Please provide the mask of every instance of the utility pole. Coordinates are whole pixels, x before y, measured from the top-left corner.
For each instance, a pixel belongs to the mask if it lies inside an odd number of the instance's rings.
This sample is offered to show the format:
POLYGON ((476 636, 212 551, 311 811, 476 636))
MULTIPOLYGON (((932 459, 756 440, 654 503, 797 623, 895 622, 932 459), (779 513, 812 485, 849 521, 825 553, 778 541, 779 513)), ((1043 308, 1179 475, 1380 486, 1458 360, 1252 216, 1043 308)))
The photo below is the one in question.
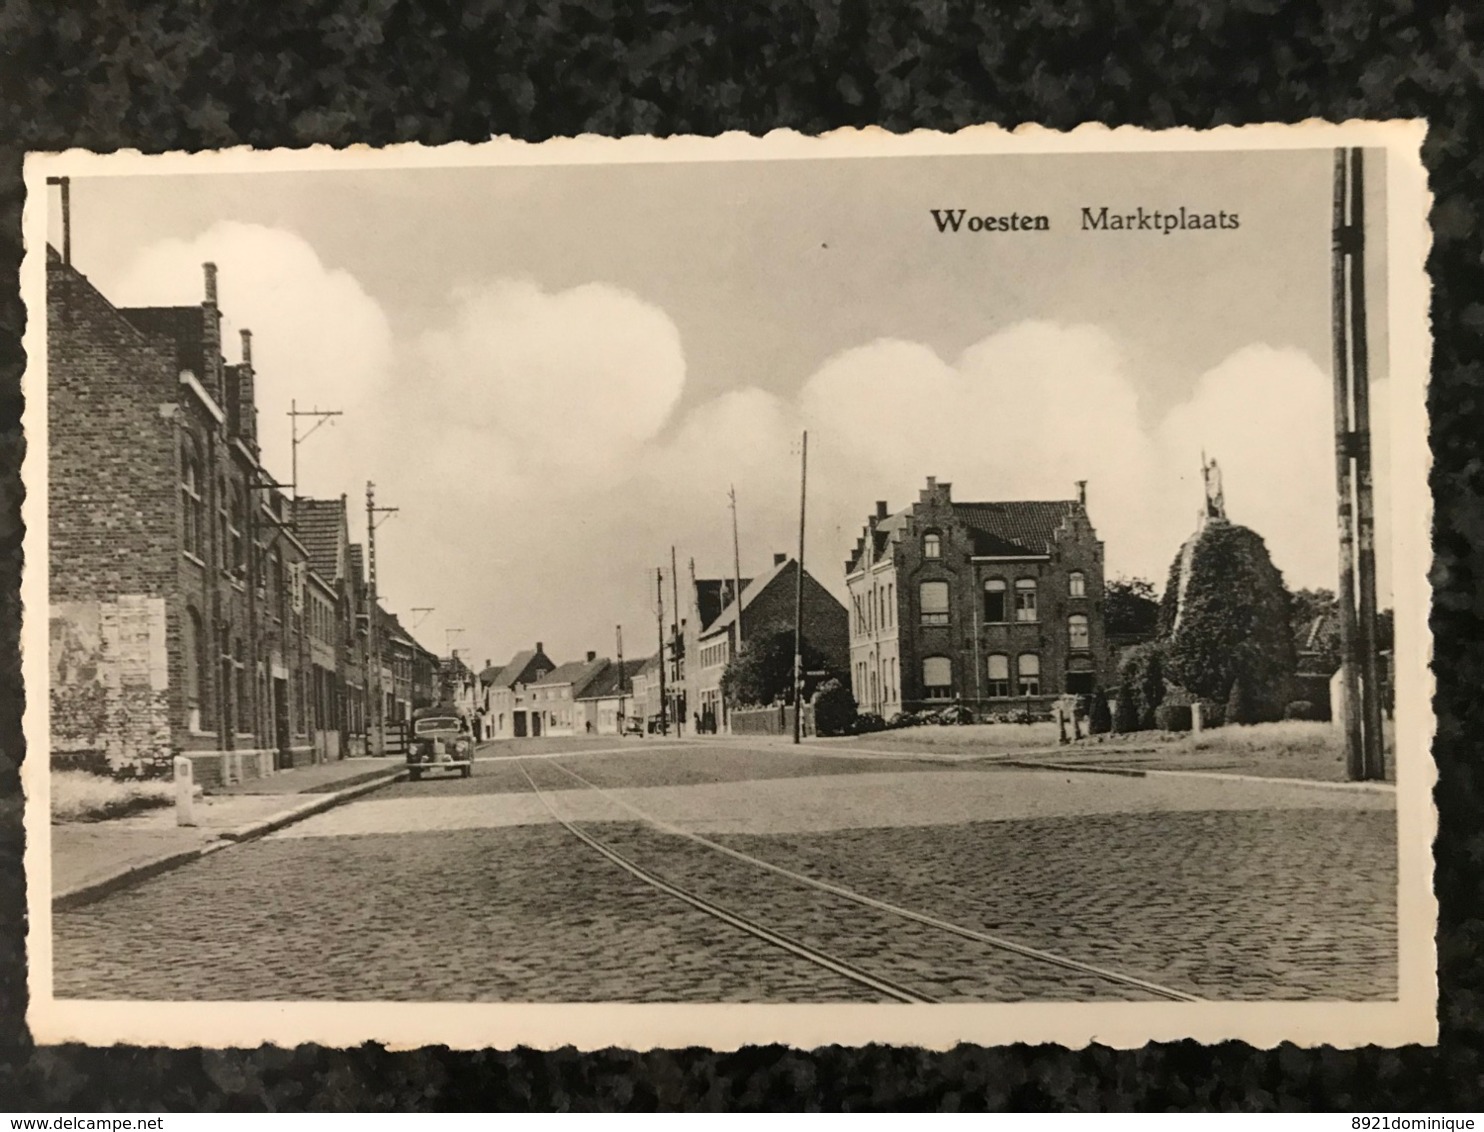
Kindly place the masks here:
POLYGON ((299 445, 327 422, 333 423, 333 418, 343 416, 342 411, 312 409, 304 411, 298 410, 296 400, 292 400, 289 415, 291 419, 291 485, 293 493, 295 516, 297 511, 298 487, 297 454, 299 445), (298 431, 298 421, 300 417, 313 418, 315 422, 301 437, 298 431))
POLYGON ((411 607, 411 613, 418 615, 414 621, 413 628, 417 628, 426 618, 431 612, 435 611, 435 607, 411 607))
POLYGON ((381 519, 397 512, 396 507, 378 507, 375 502, 374 483, 368 480, 366 489, 368 597, 368 687, 371 691, 370 717, 367 722, 371 730, 372 752, 379 755, 385 753, 385 725, 378 626, 379 606, 375 531, 381 519))
POLYGON ((801 486, 799 520, 799 542, 797 564, 795 618, 794 697, 794 714, 793 743, 801 743, 803 673, 802 634, 804 571, 805 510, 807 477, 807 430, 802 434, 801 457, 801 486))
MULTIPOLYGON (((733 636, 735 644, 733 651, 734 655, 740 655, 744 642, 743 623, 742 587, 740 576, 740 559, 735 485, 729 485, 729 499, 731 512, 734 556, 733 600, 736 606, 734 631, 733 636)), ((730 734, 731 705, 723 698, 722 708, 724 715, 724 721, 730 734)))
POLYGON ((1347 775, 1354 780, 1383 779, 1385 771, 1381 724, 1381 702, 1376 633, 1377 623, 1367 330, 1365 309, 1364 212, 1364 150, 1353 148, 1334 151, 1333 281, 1334 387, 1339 554, 1338 602, 1340 618, 1347 775))
POLYGON ((683 686, 682 677, 682 667, 683 661, 681 635, 681 614, 678 595, 678 571, 675 546, 671 544, 673 609, 672 616, 672 654, 675 666, 674 675, 674 683, 671 689, 671 693, 675 700, 673 716, 677 738, 682 736, 684 727, 684 712, 681 707, 680 700, 683 686))
POLYGON ((618 679, 617 689, 618 695, 618 704, 616 720, 620 737, 624 732, 625 698, 625 680, 622 633, 622 625, 615 626, 618 679))
POLYGON ((664 622, 663 587, 663 568, 656 568, 657 616, 660 666, 659 671, 660 726, 662 735, 668 735, 668 703, 666 687, 665 629, 664 622))

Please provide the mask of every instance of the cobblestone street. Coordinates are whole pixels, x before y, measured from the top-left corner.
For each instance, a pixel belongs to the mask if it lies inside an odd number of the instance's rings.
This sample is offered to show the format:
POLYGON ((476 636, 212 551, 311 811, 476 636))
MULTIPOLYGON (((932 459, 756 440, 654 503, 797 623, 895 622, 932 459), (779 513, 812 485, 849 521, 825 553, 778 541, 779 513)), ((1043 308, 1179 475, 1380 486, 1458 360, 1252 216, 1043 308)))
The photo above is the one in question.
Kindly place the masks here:
POLYGON ((546 740, 484 747, 472 777, 403 782, 52 918, 58 997, 244 1000, 878 1002, 880 993, 710 916, 627 873, 554 821, 547 807, 659 877, 805 945, 939 1001, 1149 1000, 1146 990, 958 936, 803 885, 718 853, 663 827, 686 830, 776 865, 991 936, 1208 999, 1378 999, 1396 995, 1395 809, 1390 793, 1179 776, 1138 778, 821 754, 768 744, 546 740))

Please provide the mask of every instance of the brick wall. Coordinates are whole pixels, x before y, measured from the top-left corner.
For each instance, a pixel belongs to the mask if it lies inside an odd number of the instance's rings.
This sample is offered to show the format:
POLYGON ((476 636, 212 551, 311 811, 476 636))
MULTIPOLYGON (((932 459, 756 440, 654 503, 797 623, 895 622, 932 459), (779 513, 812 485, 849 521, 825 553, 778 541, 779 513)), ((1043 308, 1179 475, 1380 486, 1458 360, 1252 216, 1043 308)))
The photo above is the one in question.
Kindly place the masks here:
POLYGON ((176 473, 174 405, 179 395, 172 354, 153 345, 135 329, 75 270, 56 261, 48 264, 48 370, 50 587, 53 601, 84 600, 122 594, 162 595, 170 584, 176 550, 176 473))

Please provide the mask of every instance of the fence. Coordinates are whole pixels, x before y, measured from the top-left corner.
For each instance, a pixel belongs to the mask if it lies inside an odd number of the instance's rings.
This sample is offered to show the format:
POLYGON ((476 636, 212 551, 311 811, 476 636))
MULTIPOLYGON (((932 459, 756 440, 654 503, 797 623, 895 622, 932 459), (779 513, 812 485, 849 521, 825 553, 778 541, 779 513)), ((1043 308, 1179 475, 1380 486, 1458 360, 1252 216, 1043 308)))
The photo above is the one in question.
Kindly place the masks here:
MULTIPOLYGON (((761 708, 735 709, 730 713, 731 733, 735 735, 792 735, 794 727, 793 707, 782 705, 761 708)), ((801 728, 803 736, 812 737, 816 734, 813 706, 805 704, 801 728)))

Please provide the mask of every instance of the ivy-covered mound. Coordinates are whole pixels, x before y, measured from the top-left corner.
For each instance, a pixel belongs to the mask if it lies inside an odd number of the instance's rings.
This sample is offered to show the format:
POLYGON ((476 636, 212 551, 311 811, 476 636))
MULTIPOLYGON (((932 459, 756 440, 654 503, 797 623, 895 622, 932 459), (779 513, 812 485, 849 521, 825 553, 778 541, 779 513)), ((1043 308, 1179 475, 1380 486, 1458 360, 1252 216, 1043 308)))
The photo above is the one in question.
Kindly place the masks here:
POLYGON ((1161 606, 1160 625, 1166 676, 1200 698, 1229 703, 1235 684, 1244 719, 1228 719, 1228 723, 1281 719, 1291 679, 1296 669, 1296 653, 1289 628, 1291 599, 1280 572, 1273 564, 1262 538, 1250 529, 1215 518, 1182 547, 1174 562, 1161 606))

